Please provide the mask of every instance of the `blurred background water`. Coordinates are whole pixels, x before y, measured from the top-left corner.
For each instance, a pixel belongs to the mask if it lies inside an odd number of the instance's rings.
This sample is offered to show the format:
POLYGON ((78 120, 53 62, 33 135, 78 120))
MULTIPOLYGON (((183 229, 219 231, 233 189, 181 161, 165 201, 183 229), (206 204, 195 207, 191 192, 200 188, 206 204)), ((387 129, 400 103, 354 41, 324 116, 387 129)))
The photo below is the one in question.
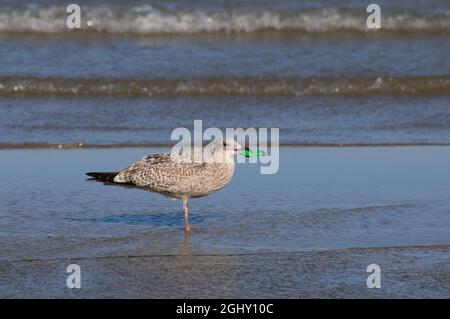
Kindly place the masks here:
POLYGON ((169 144, 172 128, 179 126, 191 127, 194 119, 204 119, 204 126, 227 127, 281 127, 281 144, 432 144, 449 142, 450 44, 450 3, 443 0, 379 1, 382 11, 382 28, 374 32, 366 27, 366 4, 360 1, 198 1, 81 1, 82 30, 69 30, 66 25, 65 5, 57 1, 1 1, 0 6, 0 143, 3 147, 36 144, 169 144))

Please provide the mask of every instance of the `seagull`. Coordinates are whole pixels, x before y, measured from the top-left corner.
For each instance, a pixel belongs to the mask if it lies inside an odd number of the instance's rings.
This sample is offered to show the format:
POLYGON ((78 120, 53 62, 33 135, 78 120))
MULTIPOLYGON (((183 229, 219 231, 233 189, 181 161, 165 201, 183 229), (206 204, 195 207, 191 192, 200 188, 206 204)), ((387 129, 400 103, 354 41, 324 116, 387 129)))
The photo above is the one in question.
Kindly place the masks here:
POLYGON ((188 219, 188 202, 190 198, 197 198, 206 196, 218 191, 229 183, 234 173, 234 155, 240 154, 246 157, 265 155, 263 151, 252 151, 247 147, 243 147, 233 139, 216 139, 205 147, 205 152, 198 149, 180 154, 166 153, 149 155, 118 172, 90 172, 85 174, 92 177, 88 180, 98 181, 108 185, 115 185, 142 189, 158 193, 177 200, 181 200, 184 217, 185 232, 190 232, 190 227, 188 219))

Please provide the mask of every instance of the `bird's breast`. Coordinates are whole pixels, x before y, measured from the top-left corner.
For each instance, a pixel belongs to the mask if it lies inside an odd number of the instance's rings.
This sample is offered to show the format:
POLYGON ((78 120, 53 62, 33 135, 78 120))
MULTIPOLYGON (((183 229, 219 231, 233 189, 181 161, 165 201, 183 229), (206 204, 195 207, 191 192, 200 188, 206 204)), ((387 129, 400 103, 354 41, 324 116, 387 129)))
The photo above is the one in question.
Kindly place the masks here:
POLYGON ((205 196, 219 190, 225 186, 231 179, 233 175, 234 171, 234 163, 221 163, 219 164, 213 163, 211 164, 204 164, 205 166, 204 171, 191 181, 192 183, 184 190, 188 193, 193 197, 198 196, 205 196))

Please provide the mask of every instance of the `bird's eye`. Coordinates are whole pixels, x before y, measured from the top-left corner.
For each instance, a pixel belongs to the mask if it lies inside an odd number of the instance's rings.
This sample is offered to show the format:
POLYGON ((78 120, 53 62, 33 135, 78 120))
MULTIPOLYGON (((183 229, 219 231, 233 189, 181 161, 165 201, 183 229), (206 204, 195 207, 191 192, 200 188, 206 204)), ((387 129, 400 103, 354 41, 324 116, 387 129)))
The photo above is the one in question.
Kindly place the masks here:
POLYGON ((223 142, 223 146, 226 147, 227 146, 226 142, 223 142))

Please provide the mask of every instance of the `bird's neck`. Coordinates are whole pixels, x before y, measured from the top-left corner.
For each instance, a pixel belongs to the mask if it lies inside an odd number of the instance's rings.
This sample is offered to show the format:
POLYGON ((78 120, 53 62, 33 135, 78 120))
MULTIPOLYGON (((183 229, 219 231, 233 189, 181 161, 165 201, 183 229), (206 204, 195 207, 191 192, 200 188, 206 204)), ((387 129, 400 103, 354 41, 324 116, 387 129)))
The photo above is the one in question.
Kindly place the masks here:
POLYGON ((209 153, 203 154, 203 161, 207 163, 223 163, 230 164, 234 165, 234 158, 233 154, 231 154, 220 152, 221 153, 212 152, 214 153, 209 153))

